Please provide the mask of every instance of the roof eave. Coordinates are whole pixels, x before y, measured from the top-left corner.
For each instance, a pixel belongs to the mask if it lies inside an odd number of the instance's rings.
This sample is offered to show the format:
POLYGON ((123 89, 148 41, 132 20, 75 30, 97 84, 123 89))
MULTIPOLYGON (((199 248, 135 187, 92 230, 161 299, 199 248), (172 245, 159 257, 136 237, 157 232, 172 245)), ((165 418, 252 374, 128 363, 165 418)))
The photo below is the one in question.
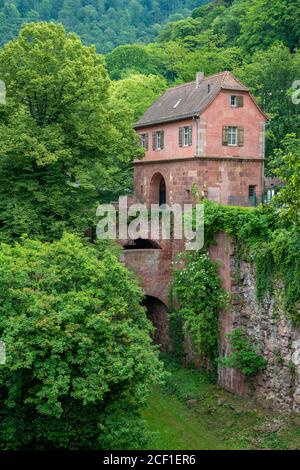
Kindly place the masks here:
POLYGON ((200 113, 198 112, 199 113, 192 112, 194 113, 190 113, 167 118, 158 120, 154 120, 141 123, 137 123, 132 127, 135 129, 139 129, 147 127, 153 127, 160 124, 168 123, 173 122, 177 122, 186 119, 191 119, 197 117, 199 117, 200 113))

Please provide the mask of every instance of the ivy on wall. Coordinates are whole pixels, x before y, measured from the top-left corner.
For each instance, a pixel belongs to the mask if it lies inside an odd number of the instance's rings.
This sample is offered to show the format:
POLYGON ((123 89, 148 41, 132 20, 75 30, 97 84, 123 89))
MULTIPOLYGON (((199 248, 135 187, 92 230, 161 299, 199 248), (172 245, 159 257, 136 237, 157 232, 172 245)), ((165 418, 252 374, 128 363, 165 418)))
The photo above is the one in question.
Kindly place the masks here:
POLYGON ((219 309, 226 304, 227 295, 221 287, 216 264, 211 261, 207 253, 201 252, 187 252, 179 256, 176 262, 173 274, 172 293, 175 302, 179 305, 178 312, 182 319, 184 331, 190 336, 196 351, 203 359, 209 359, 212 363, 216 360, 218 353, 218 325, 219 309))
POLYGON ((300 299, 300 229, 297 225, 289 226, 279 217, 278 210, 273 205, 260 206, 256 208, 228 207, 220 205, 211 201, 205 200, 205 242, 207 247, 214 242, 214 235, 219 232, 225 232, 235 237, 240 248, 243 247, 243 255, 256 264, 256 290, 258 302, 262 303, 268 293, 272 294, 275 280, 283 280, 285 293, 284 304, 286 313, 295 326, 300 323, 299 307, 300 299))

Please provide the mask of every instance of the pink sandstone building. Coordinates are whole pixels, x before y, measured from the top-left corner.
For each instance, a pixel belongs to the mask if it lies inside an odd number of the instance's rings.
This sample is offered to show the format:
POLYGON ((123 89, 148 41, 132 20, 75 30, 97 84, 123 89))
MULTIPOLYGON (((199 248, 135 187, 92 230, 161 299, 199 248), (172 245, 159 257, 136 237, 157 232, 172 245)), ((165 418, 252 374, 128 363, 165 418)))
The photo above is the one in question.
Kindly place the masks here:
POLYGON ((246 87, 233 77, 230 72, 224 72, 205 78, 203 73, 198 73, 196 81, 169 89, 152 105, 135 125, 145 151, 145 158, 135 162, 135 196, 138 201, 145 203, 178 203, 182 204, 191 202, 191 187, 194 182, 207 198, 217 201, 225 205, 250 205, 264 193, 265 126, 268 118, 259 107, 246 87))

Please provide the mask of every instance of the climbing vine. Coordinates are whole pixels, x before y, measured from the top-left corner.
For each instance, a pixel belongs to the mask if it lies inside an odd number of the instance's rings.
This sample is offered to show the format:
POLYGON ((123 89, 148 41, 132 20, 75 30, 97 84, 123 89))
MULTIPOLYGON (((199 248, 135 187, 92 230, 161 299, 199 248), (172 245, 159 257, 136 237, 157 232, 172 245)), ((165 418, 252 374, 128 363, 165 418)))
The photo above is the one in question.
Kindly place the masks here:
POLYGON ((179 306, 178 311, 183 321, 183 329, 190 337, 196 351, 201 357, 214 362, 218 354, 218 320, 220 308, 225 305, 227 296, 221 287, 216 264, 211 261, 207 253, 201 252, 188 252, 179 256, 174 266, 172 290, 174 298, 179 306))
POLYGON ((214 243, 214 235, 219 232, 225 232, 235 237, 238 243, 238 265, 242 255, 255 263, 256 267, 256 289, 257 299, 261 304, 268 293, 272 294, 275 280, 281 279, 284 283, 285 294, 284 305, 287 315, 295 325, 300 323, 299 307, 300 299, 300 229, 297 225, 291 226, 286 226, 284 220, 278 216, 278 210, 271 205, 261 206, 257 208, 228 207, 222 206, 211 201, 205 200, 205 239, 206 247, 214 243))

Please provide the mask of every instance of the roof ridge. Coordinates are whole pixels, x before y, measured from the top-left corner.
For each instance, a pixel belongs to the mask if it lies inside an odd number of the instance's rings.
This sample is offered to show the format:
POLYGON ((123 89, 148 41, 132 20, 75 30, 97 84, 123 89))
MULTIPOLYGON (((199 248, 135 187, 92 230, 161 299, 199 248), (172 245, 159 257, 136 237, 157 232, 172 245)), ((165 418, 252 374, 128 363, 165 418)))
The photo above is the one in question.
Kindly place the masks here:
MULTIPOLYGON (((222 83, 224 79, 226 74, 230 74, 230 72, 226 71, 222 71, 224 72, 219 72, 208 76, 203 78, 202 81, 210 80, 211 79, 219 76, 224 75, 224 77, 222 81, 222 83)), ((173 90, 181 87, 188 86, 196 83, 195 79, 194 81, 186 82, 172 87, 167 89, 166 92, 170 90, 173 90)))

